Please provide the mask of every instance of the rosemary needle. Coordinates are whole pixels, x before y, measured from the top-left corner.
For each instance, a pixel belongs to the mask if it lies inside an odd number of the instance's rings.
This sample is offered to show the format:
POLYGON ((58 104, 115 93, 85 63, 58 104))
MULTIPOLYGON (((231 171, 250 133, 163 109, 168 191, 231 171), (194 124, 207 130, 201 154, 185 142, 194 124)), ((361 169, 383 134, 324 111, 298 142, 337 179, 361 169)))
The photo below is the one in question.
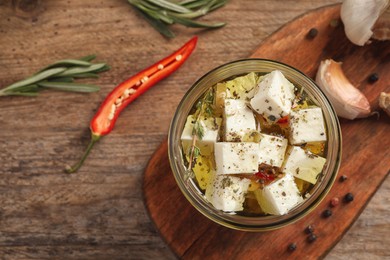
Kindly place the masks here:
POLYGON ((94 85, 77 83, 73 81, 78 78, 98 78, 98 73, 111 69, 106 63, 92 63, 91 61, 97 57, 94 55, 89 55, 78 59, 66 59, 55 62, 38 71, 38 72, 27 78, 12 84, 0 90, 0 96, 37 96, 39 91, 43 89, 52 89, 64 91, 81 92, 87 93, 91 92, 95 92, 99 90, 99 87, 94 85))
POLYGON ((204 95, 202 99, 200 99, 196 105, 196 110, 194 116, 195 120, 192 132, 192 143, 190 147, 188 152, 189 156, 189 164, 187 174, 191 175, 193 165, 196 159, 200 154, 200 149, 196 145, 198 140, 202 140, 204 136, 204 128, 201 122, 201 118, 209 117, 213 116, 214 111, 213 106, 214 108, 214 88, 209 89, 204 95))

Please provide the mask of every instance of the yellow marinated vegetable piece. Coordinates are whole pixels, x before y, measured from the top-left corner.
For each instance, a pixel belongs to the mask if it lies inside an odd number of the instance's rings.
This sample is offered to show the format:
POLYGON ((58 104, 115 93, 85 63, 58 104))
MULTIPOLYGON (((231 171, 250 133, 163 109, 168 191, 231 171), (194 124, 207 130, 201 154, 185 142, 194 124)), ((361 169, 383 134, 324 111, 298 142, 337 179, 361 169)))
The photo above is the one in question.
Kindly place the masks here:
POLYGON ((309 151, 314 154, 321 155, 323 155, 324 151, 325 143, 323 142, 312 142, 314 143, 310 143, 306 144, 305 149, 309 151))
POLYGON ((302 194, 309 188, 311 184, 310 183, 303 180, 302 179, 294 178, 295 184, 296 182, 297 187, 301 194, 302 194))
POLYGON ((242 141, 245 142, 252 142, 259 143, 261 138, 261 137, 258 131, 252 131, 247 133, 243 136, 242 141))
POLYGON ((254 90, 257 85, 259 81, 259 76, 252 72, 243 76, 237 77, 231 80, 224 82, 216 84, 215 106, 216 104, 215 111, 216 115, 221 115, 223 110, 224 102, 225 99, 233 99, 248 100, 253 97, 254 90))
POLYGON ((309 107, 308 102, 305 100, 297 104, 297 106, 292 109, 295 110, 305 109, 309 107))
POLYGON ((212 173, 214 170, 211 164, 211 158, 205 156, 199 155, 196 159, 196 163, 193 168, 193 171, 200 188, 205 191, 208 182, 212 173))
POLYGON ((255 214, 264 214, 264 213, 259 204, 253 192, 249 192, 244 203, 244 209, 246 213, 255 214))
POLYGON ((258 189, 254 191, 255 196, 258 203, 260 207, 263 212, 271 212, 273 211, 273 207, 269 201, 263 196, 262 191, 261 189, 258 189))
POLYGON ((253 180, 251 180, 251 182, 249 186, 248 191, 254 191, 260 188, 260 183, 253 180))

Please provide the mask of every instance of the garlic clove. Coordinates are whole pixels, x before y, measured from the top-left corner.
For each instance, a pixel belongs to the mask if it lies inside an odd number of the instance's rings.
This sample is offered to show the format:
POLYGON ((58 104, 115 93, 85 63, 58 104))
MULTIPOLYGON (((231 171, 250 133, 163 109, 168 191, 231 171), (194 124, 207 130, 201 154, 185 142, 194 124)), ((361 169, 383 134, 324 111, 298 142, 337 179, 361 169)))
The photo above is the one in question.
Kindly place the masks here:
POLYGON ((381 92, 379 99, 379 105, 390 117, 390 93, 381 92))
POLYGON ((342 70, 341 63, 333 61, 332 59, 321 61, 316 77, 316 82, 331 102, 336 111, 337 115, 347 119, 351 119, 367 117, 371 115, 371 110, 370 105, 366 97, 355 87, 348 80, 342 70))
MULTIPOLYGON (((390 0, 344 0, 342 4, 341 9, 340 15, 343 22, 346 35, 354 44, 362 46, 368 42, 373 35, 372 29, 376 23, 379 17, 389 8, 390 4, 390 0)), ((378 30, 382 33, 382 29, 375 29, 378 30)))

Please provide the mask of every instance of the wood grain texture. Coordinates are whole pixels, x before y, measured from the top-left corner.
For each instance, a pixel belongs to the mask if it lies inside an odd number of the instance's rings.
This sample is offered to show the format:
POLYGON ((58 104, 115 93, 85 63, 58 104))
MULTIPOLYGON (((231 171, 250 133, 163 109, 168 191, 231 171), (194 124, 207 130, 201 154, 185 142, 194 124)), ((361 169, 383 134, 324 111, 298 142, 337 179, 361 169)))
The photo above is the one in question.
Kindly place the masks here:
MULTIPOLYGON (((86 95, 48 91, 35 98, 6 97, 0 100, 0 259, 175 259, 174 255, 161 238, 145 210, 142 192, 143 171, 155 150, 166 137, 168 126, 176 106, 185 92, 196 79, 212 68, 231 60, 248 57, 264 38, 295 17, 317 7, 338 2, 334 0, 265 1, 249 0, 245 1, 233 0, 224 8, 202 19, 209 21, 227 21, 227 26, 219 30, 205 31, 173 26, 178 37, 172 40, 165 39, 157 33, 123 0, 95 1, 91 0, 23 1, 0 1, 0 86, 5 86, 30 74, 55 60, 94 53, 113 68, 108 72, 102 73, 100 79, 88 81, 101 86, 101 92, 86 95), (201 37, 195 53, 179 71, 160 83, 131 105, 119 118, 114 131, 97 145, 79 173, 71 176, 63 174, 64 165, 75 163, 85 148, 89 139, 88 123, 105 95, 118 83, 177 49, 195 33, 201 37)), ((387 180, 354 226, 327 257, 337 259, 347 259, 350 255, 363 259, 390 255, 384 239, 389 226, 388 209, 390 188, 387 180)))
MULTIPOLYGON (((357 218, 388 174, 390 167, 390 120, 383 112, 380 119, 371 118, 352 121, 341 120, 343 139, 343 158, 339 174, 348 176, 348 180, 342 183, 337 181, 325 199, 315 210, 299 221, 281 229, 274 231, 255 233, 232 230, 219 226, 198 213, 183 196, 179 199, 181 193, 174 180, 173 175, 168 163, 167 146, 164 142, 151 160, 145 172, 144 189, 146 204, 152 219, 168 244, 179 257, 185 259, 218 259, 223 258, 244 259, 284 259, 289 257, 299 259, 308 258, 313 259, 322 258, 331 250, 357 218), (322 212, 329 207, 330 200, 335 197, 339 198, 341 202, 339 206, 332 209, 333 213, 332 217, 326 220, 322 217, 322 212), (307 242, 307 235, 304 231, 309 224, 314 225, 318 241, 313 244, 307 242), (355 197, 353 203, 342 202, 344 195, 351 191, 355 197), (299 249, 292 253, 287 250, 288 245, 293 242, 297 243, 299 249), (376 152, 379 146, 386 147, 382 153, 376 152), (154 175, 164 173, 163 177, 156 179, 154 175), (181 212, 179 216, 171 212, 181 212)), ((370 100, 372 108, 377 109, 377 97, 381 91, 389 91, 390 75, 385 73, 390 69, 390 43, 376 42, 363 48, 352 45, 344 35, 342 26, 330 26, 331 22, 339 20, 340 6, 336 5, 315 10, 304 15, 287 24, 262 42, 260 46, 250 57, 265 58, 283 62, 299 69, 311 77, 314 77, 321 60, 331 58, 344 63, 345 71, 370 100), (367 79, 374 70, 383 76, 374 84, 367 84, 367 79), (308 38, 307 34, 311 28, 317 28, 319 33, 315 38, 308 38)))

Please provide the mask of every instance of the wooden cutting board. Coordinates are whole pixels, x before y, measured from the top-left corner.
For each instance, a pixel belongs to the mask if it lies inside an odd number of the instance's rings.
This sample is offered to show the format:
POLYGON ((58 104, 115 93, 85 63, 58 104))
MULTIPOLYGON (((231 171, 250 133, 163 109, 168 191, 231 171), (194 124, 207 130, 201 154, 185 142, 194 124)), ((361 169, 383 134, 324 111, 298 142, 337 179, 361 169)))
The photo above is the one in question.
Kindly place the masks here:
MULTIPOLYGON (((166 140, 162 143, 151 159, 145 173, 143 186, 145 202, 150 215, 162 237, 178 257, 185 259, 284 259, 288 257, 302 259, 324 257, 327 253, 340 239, 361 213, 370 199, 388 174, 390 167, 390 121, 384 112, 380 112, 380 118, 373 117, 351 121, 341 119, 343 139, 343 149, 342 162, 339 174, 348 176, 347 180, 341 183, 338 178, 330 192, 318 208, 296 223, 278 230, 255 233, 232 230, 213 223, 191 206, 177 186, 169 165, 166 140), (352 203, 340 203, 337 207, 332 208, 333 214, 329 219, 321 217, 322 212, 329 207, 329 200, 336 197, 341 200, 347 192, 352 192, 355 198, 352 203), (309 224, 314 225, 317 239, 314 243, 307 242, 307 234, 303 231, 309 224), (288 245, 293 242, 297 244, 297 248, 293 253, 287 250, 288 245)), ((339 17, 340 5, 321 8, 308 13, 287 24, 265 40, 261 44, 251 57, 272 59, 286 63, 304 72, 314 79, 320 61, 329 58, 343 62, 343 68, 349 80, 366 95, 373 109, 378 110, 378 96, 381 91, 390 91, 390 44, 386 42, 376 42, 364 47, 355 46, 346 39, 343 27, 339 17), (374 72, 378 73, 380 79, 372 85, 366 79, 374 72), (319 31, 315 38, 307 38, 310 28, 315 28, 319 31)))

